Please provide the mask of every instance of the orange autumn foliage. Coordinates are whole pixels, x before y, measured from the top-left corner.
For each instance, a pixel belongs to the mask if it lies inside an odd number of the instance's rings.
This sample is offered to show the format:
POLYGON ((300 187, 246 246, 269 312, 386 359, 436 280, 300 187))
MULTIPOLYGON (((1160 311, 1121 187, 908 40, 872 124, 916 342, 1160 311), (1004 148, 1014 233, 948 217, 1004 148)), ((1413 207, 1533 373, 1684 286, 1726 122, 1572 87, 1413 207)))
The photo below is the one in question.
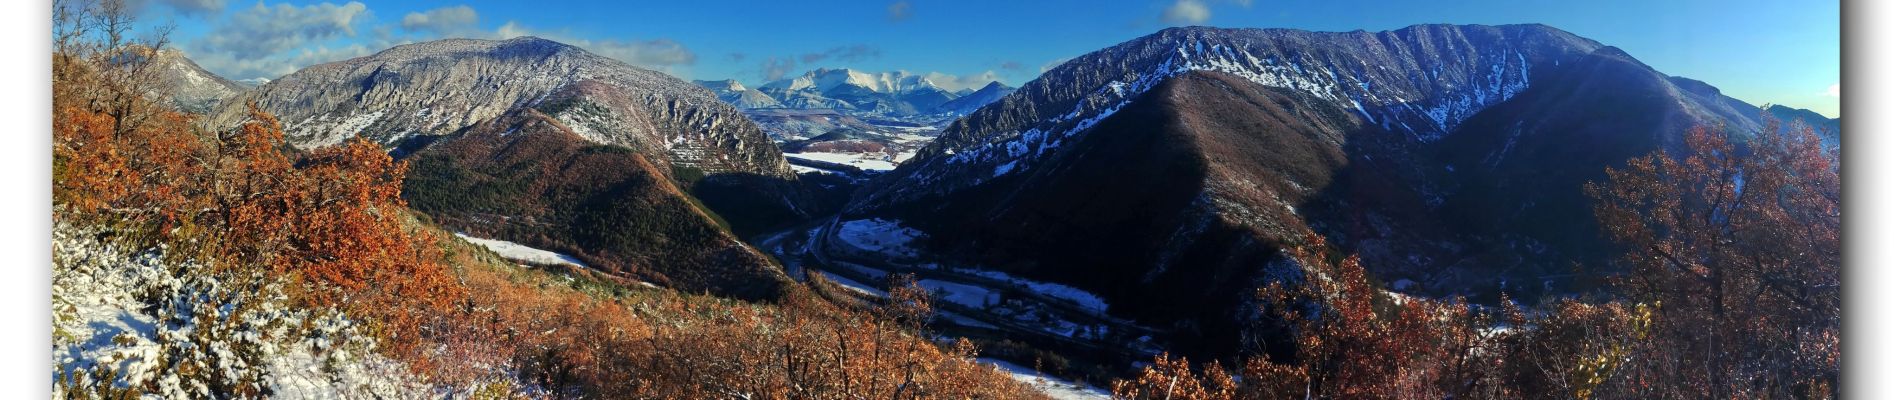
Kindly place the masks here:
POLYGON ((435 360, 429 374, 449 382, 491 382, 510 378, 563 398, 888 398, 911 399, 958 398, 1012 399, 1041 397, 986 364, 974 362, 975 346, 967 341, 941 347, 917 335, 896 312, 864 312, 842 309, 809 294, 793 295, 772 306, 645 288, 619 295, 597 296, 552 283, 616 286, 606 274, 572 270, 564 276, 470 264, 460 272, 467 289, 466 302, 426 324, 433 345, 442 350, 427 355, 435 360))
POLYGON ((1595 199, 1597 220, 1611 238, 1625 249, 1622 260, 1630 271, 1615 283, 1631 298, 1660 304, 1656 341, 1668 344, 1669 361, 1633 364, 1635 378, 1659 384, 1641 395, 1669 397, 1715 393, 1745 397, 1831 397, 1837 395, 1839 374, 1841 220, 1838 148, 1828 148, 1813 129, 1802 126, 1784 130, 1779 122, 1765 115, 1766 129, 1739 143, 1728 132, 1715 127, 1695 127, 1685 134, 1685 149, 1679 158, 1661 150, 1630 160, 1624 168, 1606 168, 1607 181, 1591 183, 1585 190, 1595 199))
POLYGON ((419 339, 419 312, 443 307, 460 298, 460 289, 441 261, 441 254, 431 243, 404 226, 405 206, 399 195, 406 164, 394 160, 377 145, 357 137, 343 144, 316 150, 293 163, 284 152, 283 131, 275 118, 252 107, 252 120, 220 140, 216 198, 224 236, 218 255, 238 266, 265 265, 277 274, 287 273, 321 286, 300 293, 312 304, 337 306, 371 318, 391 341, 385 344, 393 354, 411 352, 419 339))
POLYGON ((200 183, 206 172, 199 160, 203 154, 202 141, 190 130, 191 116, 169 112, 133 131, 119 133, 116 118, 106 113, 89 111, 78 107, 67 107, 55 113, 54 136, 54 201, 82 215, 112 214, 117 222, 149 225, 155 231, 164 235, 185 221, 193 211, 204 206, 200 183))
POLYGON ((1262 355, 1242 361, 1237 381, 1218 363, 1210 362, 1196 372, 1185 359, 1171 359, 1164 353, 1134 379, 1115 383, 1116 397, 1134 399, 1165 399, 1394 398, 1428 399, 1470 396, 1493 370, 1496 342, 1478 332, 1489 320, 1470 312, 1462 300, 1440 301, 1401 299, 1383 312, 1357 256, 1328 260, 1325 241, 1312 234, 1303 245, 1292 248, 1289 255, 1307 271, 1304 278, 1292 284, 1275 282, 1260 290, 1270 318, 1287 321, 1296 353, 1290 362, 1275 362, 1262 355))
POLYGON ((252 122, 210 141, 191 125, 191 115, 165 111, 135 128, 121 132, 112 115, 69 106, 56 115, 54 201, 63 211, 55 216, 124 226, 126 239, 170 243, 181 254, 209 259, 218 270, 261 268, 314 283, 299 292, 301 300, 314 305, 338 307, 372 319, 392 340, 386 350, 406 353, 418 339, 416 314, 419 309, 447 307, 460 291, 442 264, 434 243, 423 240, 403 226, 406 209, 399 196, 405 164, 394 161, 376 145, 359 139, 340 146, 322 149, 293 160, 274 117, 254 110, 252 122))

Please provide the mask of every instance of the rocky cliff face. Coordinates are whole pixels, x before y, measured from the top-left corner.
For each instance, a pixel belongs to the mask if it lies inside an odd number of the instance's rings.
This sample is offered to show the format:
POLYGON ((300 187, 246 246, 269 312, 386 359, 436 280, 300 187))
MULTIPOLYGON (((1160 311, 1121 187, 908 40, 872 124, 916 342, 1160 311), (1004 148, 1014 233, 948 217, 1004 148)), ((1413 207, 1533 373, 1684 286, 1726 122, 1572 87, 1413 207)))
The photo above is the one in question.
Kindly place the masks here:
POLYGON ((787 178, 792 174, 770 141, 738 111, 704 88, 657 72, 641 69, 561 43, 530 37, 499 41, 452 39, 398 46, 370 56, 310 67, 263 85, 221 108, 210 120, 214 127, 232 127, 242 122, 244 101, 254 101, 283 120, 289 140, 300 149, 337 144, 357 133, 392 147, 414 138, 445 135, 522 107, 535 108, 566 125, 590 142, 631 147, 665 166, 694 168, 710 173, 745 173, 787 178))

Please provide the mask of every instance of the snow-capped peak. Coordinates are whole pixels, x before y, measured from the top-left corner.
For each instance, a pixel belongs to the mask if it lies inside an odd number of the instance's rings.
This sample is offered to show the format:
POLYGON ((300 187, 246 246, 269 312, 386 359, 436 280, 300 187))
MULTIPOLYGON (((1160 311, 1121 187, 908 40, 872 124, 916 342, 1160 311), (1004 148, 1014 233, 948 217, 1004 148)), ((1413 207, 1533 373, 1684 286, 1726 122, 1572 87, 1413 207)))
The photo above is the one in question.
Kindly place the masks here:
POLYGON ((870 73, 847 69, 818 68, 796 77, 770 82, 762 85, 760 89, 773 89, 785 91, 796 91, 809 90, 819 92, 828 92, 842 85, 852 85, 880 93, 900 93, 923 89, 942 89, 925 77, 901 70, 897 71, 870 73))

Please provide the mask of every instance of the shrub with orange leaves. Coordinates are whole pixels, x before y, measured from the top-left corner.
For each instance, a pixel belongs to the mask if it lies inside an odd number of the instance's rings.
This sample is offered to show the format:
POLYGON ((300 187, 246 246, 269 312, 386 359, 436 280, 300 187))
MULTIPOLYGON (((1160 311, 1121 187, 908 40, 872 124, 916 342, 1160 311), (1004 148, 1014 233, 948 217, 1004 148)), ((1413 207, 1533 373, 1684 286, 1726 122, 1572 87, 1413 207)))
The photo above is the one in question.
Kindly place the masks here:
POLYGON ((1377 293, 1370 285, 1357 256, 1329 259, 1324 239, 1312 234, 1303 245, 1289 249, 1289 256, 1305 270, 1304 278, 1290 284, 1277 281, 1260 290, 1259 296, 1266 302, 1267 317, 1286 323, 1295 349, 1291 362, 1276 362, 1263 354, 1241 361, 1238 376, 1230 375, 1220 363, 1210 361, 1197 372, 1186 359, 1170 359, 1164 353, 1134 379, 1115 383, 1116 397, 1136 399, 1180 398, 1195 399, 1366 398, 1429 399, 1452 397, 1512 398, 1496 388, 1501 384, 1497 368, 1504 342, 1483 330, 1491 321, 1458 299, 1444 300, 1417 299, 1377 293))
POLYGON ((1671 391, 1657 392, 1664 396, 1696 396, 1706 393, 1747 397, 1833 397, 1837 390, 1839 349, 1832 338, 1840 333, 1841 210, 1838 148, 1829 148, 1810 127, 1786 128, 1765 113, 1766 129, 1739 143, 1721 128, 1697 126, 1687 131, 1681 157, 1660 150, 1631 160, 1623 168, 1606 168, 1607 181, 1590 183, 1585 191, 1596 200, 1595 211, 1602 229, 1624 250, 1622 260, 1630 271, 1615 283, 1625 295, 1639 302, 1659 302, 1655 340, 1674 345, 1648 356, 1666 358, 1667 363, 1638 363, 1634 379, 1668 383, 1671 391))
POLYGON ((187 223, 191 212, 204 206, 200 182, 205 173, 201 163, 204 147, 199 137, 189 128, 191 116, 169 112, 131 132, 118 133, 116 119, 111 114, 70 107, 55 113, 54 136, 54 203, 69 210, 72 217, 145 225, 147 230, 160 235, 170 235, 173 229, 187 223))

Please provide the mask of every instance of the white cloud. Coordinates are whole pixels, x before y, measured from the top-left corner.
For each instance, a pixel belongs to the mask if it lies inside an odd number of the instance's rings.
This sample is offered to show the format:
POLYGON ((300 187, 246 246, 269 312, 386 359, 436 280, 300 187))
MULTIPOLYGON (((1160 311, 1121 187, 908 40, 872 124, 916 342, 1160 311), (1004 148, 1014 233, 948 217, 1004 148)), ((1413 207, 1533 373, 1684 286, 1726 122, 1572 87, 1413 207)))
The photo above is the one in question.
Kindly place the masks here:
POLYGON ((879 57, 883 54, 880 49, 866 44, 857 44, 853 45, 833 47, 822 52, 807 53, 799 56, 799 60, 807 65, 828 60, 835 60, 839 62, 859 62, 879 57))
POLYGON ((979 89, 994 81, 1000 81, 1004 79, 993 70, 987 70, 979 73, 964 75, 959 75, 936 72, 931 72, 923 74, 925 78, 940 87, 950 91, 955 91, 963 89, 979 89))
POLYGON ((1837 98, 1840 97, 1840 85, 1837 83, 1829 86, 1825 94, 1828 96, 1837 98))
MULTIPOLYGON (((214 23, 211 32, 188 43, 184 48, 192 59, 214 73, 235 79, 264 78, 274 79, 308 66, 368 55, 397 45, 453 37, 504 39, 522 36, 536 36, 565 43, 637 66, 680 76, 685 67, 696 62, 698 56, 681 43, 668 39, 589 39, 559 31, 543 31, 510 21, 493 30, 480 29, 480 14, 473 8, 462 4, 406 14, 401 20, 367 26, 367 34, 359 34, 374 18, 366 5, 353 1, 342 5, 328 3, 300 6, 283 3, 268 5, 260 2, 256 6, 238 11, 214 23)), ((169 2, 221 2, 227 0, 165 0, 169 2)))
POLYGON ((909 19, 913 15, 911 2, 908 0, 900 0, 889 5, 887 9, 889 21, 901 21, 909 19))
POLYGON ((261 78, 274 79, 308 66, 368 55, 394 45, 406 44, 406 42, 396 42, 385 45, 381 43, 373 44, 359 43, 336 47, 320 45, 298 49, 260 58, 241 58, 222 53, 187 53, 188 57, 213 72, 232 79, 244 79, 261 78))
POLYGON ((1184 24, 1199 24, 1208 20, 1211 16, 1211 12, 1206 4, 1199 0, 1177 0, 1164 11, 1160 18, 1162 22, 1173 25, 1184 24))
POLYGON ((594 53, 619 60, 635 66, 657 70, 683 78, 687 78, 685 67, 695 63, 698 56, 682 44, 670 39, 634 40, 607 39, 593 40, 573 36, 560 32, 541 31, 526 27, 514 21, 509 21, 495 31, 493 38, 504 39, 525 36, 535 36, 580 47, 594 53))
POLYGON ((1067 62, 1073 58, 1061 58, 1059 59, 1053 60, 1043 64, 1039 69, 1039 73, 1045 73, 1067 62))
POLYGON ((790 73, 796 66, 796 61, 790 57, 769 56, 761 61, 760 68, 761 77, 767 82, 778 80, 783 78, 790 73))
POLYGON ((227 54, 239 59, 257 59, 310 44, 339 37, 356 35, 353 24, 368 14, 368 9, 363 3, 353 1, 342 5, 324 3, 299 7, 284 3, 269 7, 260 2, 255 7, 238 12, 197 42, 199 50, 209 53, 227 54))
POLYGON ((450 35, 467 34, 474 30, 479 20, 479 15, 473 8, 466 5, 459 5, 433 9, 422 12, 412 12, 404 16, 401 22, 402 29, 417 32, 431 32, 443 35, 450 35))
POLYGON ((599 54, 624 61, 639 66, 662 69, 692 64, 696 62, 697 56, 683 45, 670 39, 639 40, 627 41, 608 39, 609 40, 590 41, 582 40, 577 45, 599 54))
POLYGON ((177 10, 180 14, 189 15, 210 15, 220 13, 226 6, 226 0, 162 0, 162 2, 177 10))
POLYGON ((511 20, 500 27, 495 32, 497 37, 503 39, 525 36, 534 36, 534 32, 522 26, 516 22, 511 20))

